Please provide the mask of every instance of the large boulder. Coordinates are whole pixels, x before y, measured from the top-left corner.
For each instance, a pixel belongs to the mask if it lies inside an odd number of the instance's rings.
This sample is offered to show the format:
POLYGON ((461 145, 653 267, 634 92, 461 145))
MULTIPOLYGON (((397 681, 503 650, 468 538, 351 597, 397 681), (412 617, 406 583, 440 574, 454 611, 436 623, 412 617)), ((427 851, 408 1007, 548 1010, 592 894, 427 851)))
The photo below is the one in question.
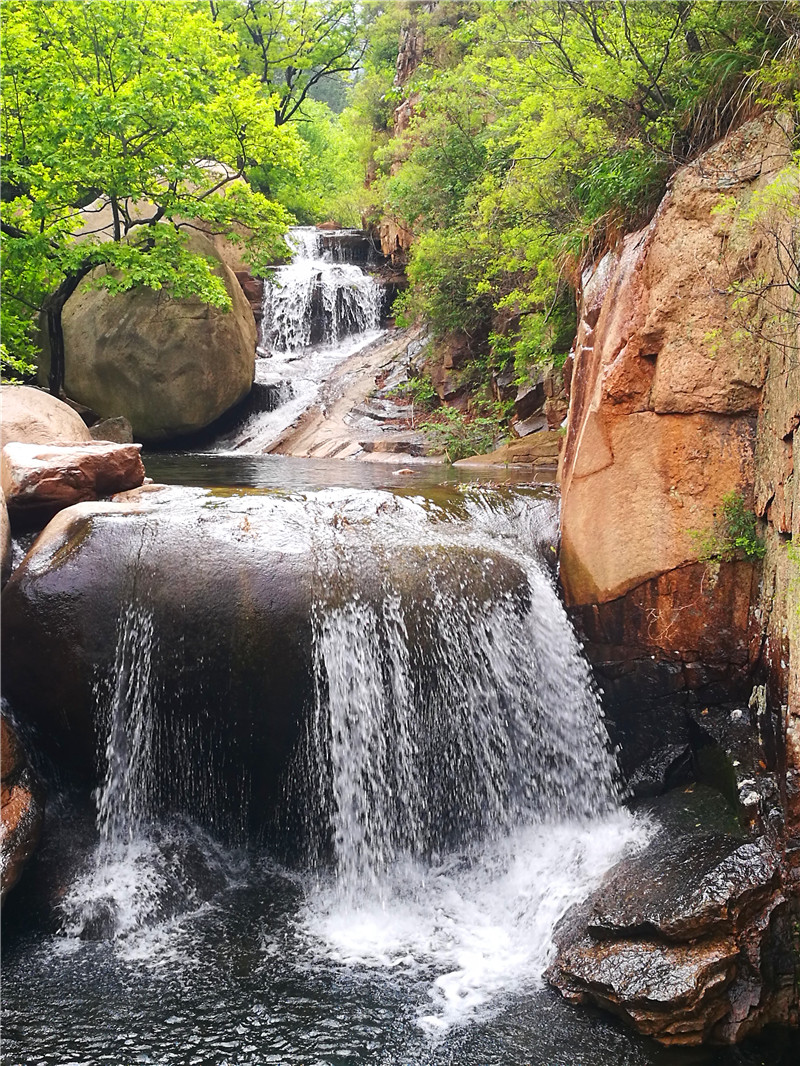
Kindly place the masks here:
POLYGON ((44 812, 44 789, 29 765, 27 756, 11 723, 4 712, 0 712, 0 903, 17 882, 28 859, 38 843, 44 812))
POLYGON ((212 795, 225 798, 219 817, 236 821, 245 805, 262 822, 297 742, 313 692, 312 607, 317 596, 348 602, 356 590, 361 603, 384 602, 387 584, 407 605, 407 625, 421 627, 442 588, 459 595, 466 585, 477 598, 527 594, 526 576, 508 557, 486 550, 374 542, 362 511, 352 514, 339 503, 263 498, 229 500, 196 490, 153 489, 125 494, 122 502, 83 504, 61 511, 42 533, 3 591, 4 686, 16 711, 40 729, 39 746, 66 770, 94 782, 98 732, 103 727, 102 686, 130 673, 149 678, 159 722, 150 771, 161 780, 179 779, 181 768, 203 766, 184 787, 202 791, 192 808, 202 818, 212 795), (337 547, 344 536, 351 542, 344 558, 337 547))
POLYGON ((93 440, 88 443, 72 445, 43 445, 10 443, 3 449, 0 461, 0 481, 7 505, 14 518, 49 518, 59 510, 80 502, 97 499, 137 487, 143 483, 145 474, 140 454, 141 444, 120 444, 93 440))
POLYGON ((91 439, 90 432, 78 413, 60 400, 41 389, 25 386, 3 385, 0 389, 0 448, 11 442, 39 444, 86 442, 91 439))
POLYGON ((162 441, 201 430, 246 396, 253 383, 257 334, 252 310, 233 271, 220 260, 212 242, 198 235, 192 239, 192 250, 213 259, 233 304, 229 312, 216 309, 197 298, 175 299, 163 292, 141 286, 116 296, 86 280, 66 303, 63 314, 65 353, 65 393, 95 411, 103 418, 123 416, 131 423, 135 438, 145 441, 162 441))

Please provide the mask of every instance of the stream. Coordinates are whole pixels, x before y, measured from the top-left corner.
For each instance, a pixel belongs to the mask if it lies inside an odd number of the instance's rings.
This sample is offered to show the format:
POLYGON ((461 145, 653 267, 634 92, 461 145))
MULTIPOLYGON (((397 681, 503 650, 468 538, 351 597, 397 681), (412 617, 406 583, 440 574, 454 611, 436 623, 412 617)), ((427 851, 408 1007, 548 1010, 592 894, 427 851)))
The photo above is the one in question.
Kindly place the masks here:
POLYGON ((120 1063, 313 1066, 777 1066, 782 1051, 768 1043, 748 1050, 664 1049, 596 1011, 567 1004, 545 984, 554 926, 569 907, 587 896, 610 866, 648 841, 649 821, 624 805, 592 675, 558 596, 554 570, 559 500, 551 488, 528 485, 521 471, 474 478, 447 468, 410 471, 388 464, 303 460, 257 454, 309 403, 332 364, 377 335, 380 311, 367 274, 320 251, 316 235, 295 235, 297 254, 271 291, 257 379, 286 382, 286 401, 205 454, 159 453, 146 458, 148 474, 170 488, 149 494, 137 514, 94 524, 69 561, 82 578, 83 608, 112 634, 101 654, 98 635, 89 698, 97 771, 93 792, 53 777, 43 844, 4 913, 2 1062, 12 1066, 120 1063), (273 780, 273 734, 262 731, 284 686, 282 609, 303 614, 289 641, 305 682, 289 704, 297 736, 273 780), (255 667, 229 631, 227 593, 235 619, 272 623, 255 667), (94 550, 108 563, 102 574, 92 563, 94 550))

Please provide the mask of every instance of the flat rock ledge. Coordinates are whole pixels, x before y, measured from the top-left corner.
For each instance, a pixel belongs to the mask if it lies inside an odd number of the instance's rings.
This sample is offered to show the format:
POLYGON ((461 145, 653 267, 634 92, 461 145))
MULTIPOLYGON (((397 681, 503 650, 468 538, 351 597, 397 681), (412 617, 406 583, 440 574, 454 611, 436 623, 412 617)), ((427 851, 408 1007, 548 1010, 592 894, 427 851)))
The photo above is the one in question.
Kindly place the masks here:
POLYGON ((656 828, 647 847, 616 865, 590 899, 568 911, 555 930, 556 957, 546 976, 569 1001, 595 1004, 620 1016, 640 1032, 668 1045, 732 1044, 772 1022, 785 1022, 793 1001, 793 974, 787 906, 781 887, 780 857, 767 838, 748 839, 720 795, 699 785, 690 790, 671 793, 649 806, 656 828))
POLYGON ((0 477, 11 520, 46 521, 59 510, 77 503, 95 500, 137 487, 144 482, 145 473, 140 454, 141 444, 117 444, 101 440, 69 445, 43 445, 12 442, 4 447, 0 464, 0 477))

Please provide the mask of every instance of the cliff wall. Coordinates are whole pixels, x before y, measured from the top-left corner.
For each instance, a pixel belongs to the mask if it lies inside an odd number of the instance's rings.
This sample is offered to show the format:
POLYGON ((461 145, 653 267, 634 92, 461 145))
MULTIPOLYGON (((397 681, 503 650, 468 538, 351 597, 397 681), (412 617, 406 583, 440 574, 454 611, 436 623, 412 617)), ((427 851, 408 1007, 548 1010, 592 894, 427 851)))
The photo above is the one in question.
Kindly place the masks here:
POLYGON ((792 455, 800 417, 800 385, 797 298, 782 249, 795 247, 798 237, 784 208, 753 212, 754 203, 767 203, 778 184, 797 180, 791 165, 791 123, 783 116, 763 116, 747 123, 676 174, 651 224, 626 238, 583 275, 566 441, 560 468, 563 495, 561 581, 612 711, 629 726, 644 704, 663 709, 636 738, 638 761, 685 735, 686 724, 675 708, 700 707, 730 699, 750 701, 771 736, 770 757, 780 769, 784 741, 788 752, 787 797, 800 816, 800 617, 797 612, 800 566, 792 561, 791 534, 797 536, 800 508, 792 455), (734 494, 745 515, 754 509, 765 548, 763 559, 725 549, 724 499, 734 494))

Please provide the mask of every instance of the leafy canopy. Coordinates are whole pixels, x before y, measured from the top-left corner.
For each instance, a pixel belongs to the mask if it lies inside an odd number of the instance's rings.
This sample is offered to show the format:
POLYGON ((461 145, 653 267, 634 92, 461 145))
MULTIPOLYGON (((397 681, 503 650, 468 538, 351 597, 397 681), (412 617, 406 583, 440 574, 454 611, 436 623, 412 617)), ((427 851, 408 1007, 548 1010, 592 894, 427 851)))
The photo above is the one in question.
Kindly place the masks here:
POLYGON ((5 0, 3 7, 2 68, 2 123, 3 339, 12 366, 22 370, 34 355, 32 330, 38 310, 54 297, 64 300, 79 279, 96 266, 106 264, 100 283, 119 291, 141 284, 169 288, 175 296, 195 295, 212 304, 226 307, 229 296, 208 261, 187 247, 186 233, 198 228, 244 242, 246 255, 256 271, 275 258, 281 236, 292 219, 283 206, 252 190, 243 179, 248 167, 267 160, 274 169, 300 177, 301 146, 295 129, 275 124, 275 100, 267 96, 258 77, 241 74, 234 38, 213 22, 206 6, 184 0, 71 0, 5 0))
MULTIPOLYGON (((494 365, 515 361, 518 380, 524 381, 534 366, 564 358, 574 330, 574 291, 583 263, 614 242, 620 231, 642 225, 651 215, 674 168, 691 159, 739 119, 763 107, 798 109, 800 8, 796 0, 727 4, 701 0, 498 0, 490 4, 453 0, 436 6, 402 3, 380 17, 394 26, 402 8, 405 25, 425 41, 421 63, 405 86, 390 82, 389 62, 383 64, 384 97, 394 108, 404 99, 410 104, 411 122, 391 139, 379 130, 373 143, 378 176, 373 186, 377 214, 388 214, 414 235, 405 313, 425 315, 440 335, 457 328, 477 337, 494 336, 494 365)), ((374 94, 359 106, 375 106, 374 94)))

